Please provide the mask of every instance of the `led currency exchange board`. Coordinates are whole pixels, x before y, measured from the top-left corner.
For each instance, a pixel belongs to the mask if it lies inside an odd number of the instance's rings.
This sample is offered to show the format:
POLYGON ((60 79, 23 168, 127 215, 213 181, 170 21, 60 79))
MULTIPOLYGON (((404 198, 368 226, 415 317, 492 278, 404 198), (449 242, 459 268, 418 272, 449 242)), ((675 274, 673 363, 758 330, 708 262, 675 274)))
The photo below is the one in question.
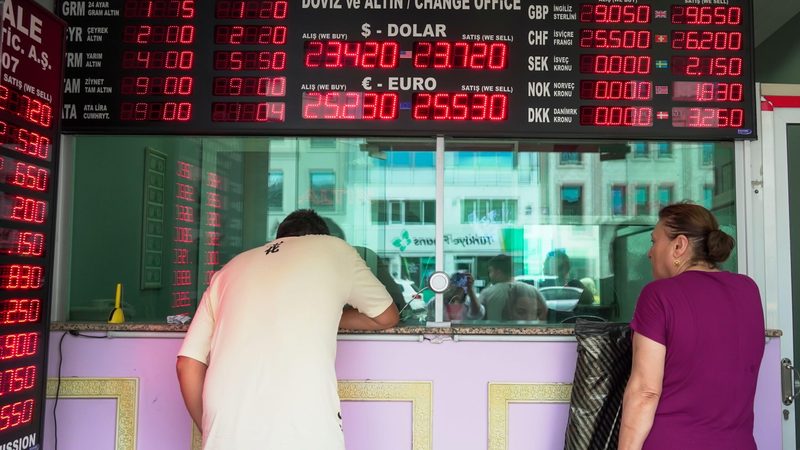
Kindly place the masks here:
POLYGON ((0 449, 41 449, 45 391, 47 339, 49 331, 50 290, 52 277, 54 205, 58 162, 57 147, 60 121, 65 24, 49 11, 30 0, 3 0, 2 5, 2 31, 0 43, 0 449))
POLYGON ((318 134, 504 136, 705 139, 755 138, 754 89, 752 78, 752 6, 749 0, 591 0, 587 1, 499 0, 150 0, 66 1, 57 4, 57 11, 69 24, 63 120, 65 132, 126 133, 318 134))

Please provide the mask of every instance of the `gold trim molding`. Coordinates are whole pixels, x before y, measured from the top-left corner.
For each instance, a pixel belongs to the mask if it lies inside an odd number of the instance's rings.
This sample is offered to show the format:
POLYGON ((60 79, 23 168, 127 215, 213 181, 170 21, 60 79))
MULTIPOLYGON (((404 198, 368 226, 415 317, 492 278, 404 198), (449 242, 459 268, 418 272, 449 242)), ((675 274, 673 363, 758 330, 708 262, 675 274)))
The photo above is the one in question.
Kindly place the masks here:
POLYGON ((433 411, 432 396, 433 386, 432 382, 416 382, 412 381, 402 382, 368 381, 339 381, 338 386, 339 397, 343 401, 396 401, 412 403, 412 450, 432 450, 432 415, 433 411))
MULTIPOLYGON (((412 450, 432 450, 432 382, 394 382, 372 381, 338 381, 338 392, 341 401, 389 401, 412 402, 412 450)), ((193 425, 192 440, 192 450, 200 450, 202 446, 202 436, 197 427, 193 425)))
POLYGON ((572 389, 572 385, 563 383, 524 383, 520 384, 504 383, 489 383, 488 390, 488 450, 508 450, 508 407, 510 403, 569 403, 572 389))
POLYGON ((202 450, 202 434, 196 425, 192 421, 192 439, 191 450, 202 450))
MULTIPOLYGON (((115 450, 136 450, 138 407, 138 400, 139 378, 77 378, 70 377, 60 379, 59 398, 86 399, 116 399, 116 413, 115 450)), ((48 378, 46 392, 47 398, 55 399, 57 380, 53 378, 48 378)))

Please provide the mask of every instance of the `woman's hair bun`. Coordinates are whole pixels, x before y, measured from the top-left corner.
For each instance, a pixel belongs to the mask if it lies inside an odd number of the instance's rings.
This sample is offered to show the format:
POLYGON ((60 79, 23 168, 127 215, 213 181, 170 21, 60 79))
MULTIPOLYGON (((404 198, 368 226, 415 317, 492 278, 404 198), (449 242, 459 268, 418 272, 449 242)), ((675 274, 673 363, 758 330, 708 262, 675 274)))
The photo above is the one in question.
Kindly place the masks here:
POLYGON ((729 235, 720 229, 716 229, 709 232, 706 240, 708 252, 709 261, 715 264, 723 262, 728 259, 732 250, 735 245, 735 240, 729 235))

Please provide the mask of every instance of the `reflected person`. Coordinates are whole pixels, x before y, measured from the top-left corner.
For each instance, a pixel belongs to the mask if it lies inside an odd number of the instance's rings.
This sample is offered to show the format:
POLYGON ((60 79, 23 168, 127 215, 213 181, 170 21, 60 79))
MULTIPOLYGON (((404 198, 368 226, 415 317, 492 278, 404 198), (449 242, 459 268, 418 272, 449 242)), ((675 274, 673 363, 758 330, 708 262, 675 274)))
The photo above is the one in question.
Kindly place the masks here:
POLYGON ((580 290, 580 294, 578 304, 583 306, 593 304, 594 299, 591 291, 587 289, 581 281, 570 277, 571 266, 569 257, 564 250, 557 249, 552 251, 547 254, 543 267, 543 274, 556 277, 540 280, 538 288, 551 287, 572 287, 580 290))
POLYGON ((502 312, 502 319, 508 321, 528 321, 539 320, 543 321, 547 320, 548 308, 541 294, 535 287, 523 282, 514 282, 509 284, 509 293, 502 312))
MULTIPOLYGON (((450 284, 443 294, 444 307, 443 316, 443 321, 470 320, 481 320, 485 315, 485 308, 481 303, 474 289, 474 280, 471 274, 466 272, 457 272, 452 275, 450 279, 450 284)), ((431 321, 435 320, 435 301, 430 301, 427 306, 428 310, 428 320, 431 321)))
POLYGON ((480 299, 481 303, 486 309, 486 316, 487 320, 498 321, 502 320, 503 313, 510 290, 510 284, 513 282, 512 277, 512 260, 509 255, 501 254, 491 258, 488 262, 488 271, 489 281, 493 284, 480 292, 480 299))

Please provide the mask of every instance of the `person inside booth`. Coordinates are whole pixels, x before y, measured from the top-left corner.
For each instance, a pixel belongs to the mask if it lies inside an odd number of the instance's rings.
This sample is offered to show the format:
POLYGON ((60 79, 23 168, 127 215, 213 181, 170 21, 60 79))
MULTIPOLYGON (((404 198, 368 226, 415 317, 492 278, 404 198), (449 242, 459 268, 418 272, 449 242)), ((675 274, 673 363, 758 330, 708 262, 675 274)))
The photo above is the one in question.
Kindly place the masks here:
POLYGON ((578 301, 576 305, 585 306, 592 305, 594 300, 592 292, 580 281, 570 277, 571 266, 569 257, 563 249, 556 249, 549 252, 546 257, 543 267, 543 274, 552 277, 540 280, 538 284, 543 296, 548 300, 552 290, 554 296, 556 290, 548 288, 568 288, 578 301))

